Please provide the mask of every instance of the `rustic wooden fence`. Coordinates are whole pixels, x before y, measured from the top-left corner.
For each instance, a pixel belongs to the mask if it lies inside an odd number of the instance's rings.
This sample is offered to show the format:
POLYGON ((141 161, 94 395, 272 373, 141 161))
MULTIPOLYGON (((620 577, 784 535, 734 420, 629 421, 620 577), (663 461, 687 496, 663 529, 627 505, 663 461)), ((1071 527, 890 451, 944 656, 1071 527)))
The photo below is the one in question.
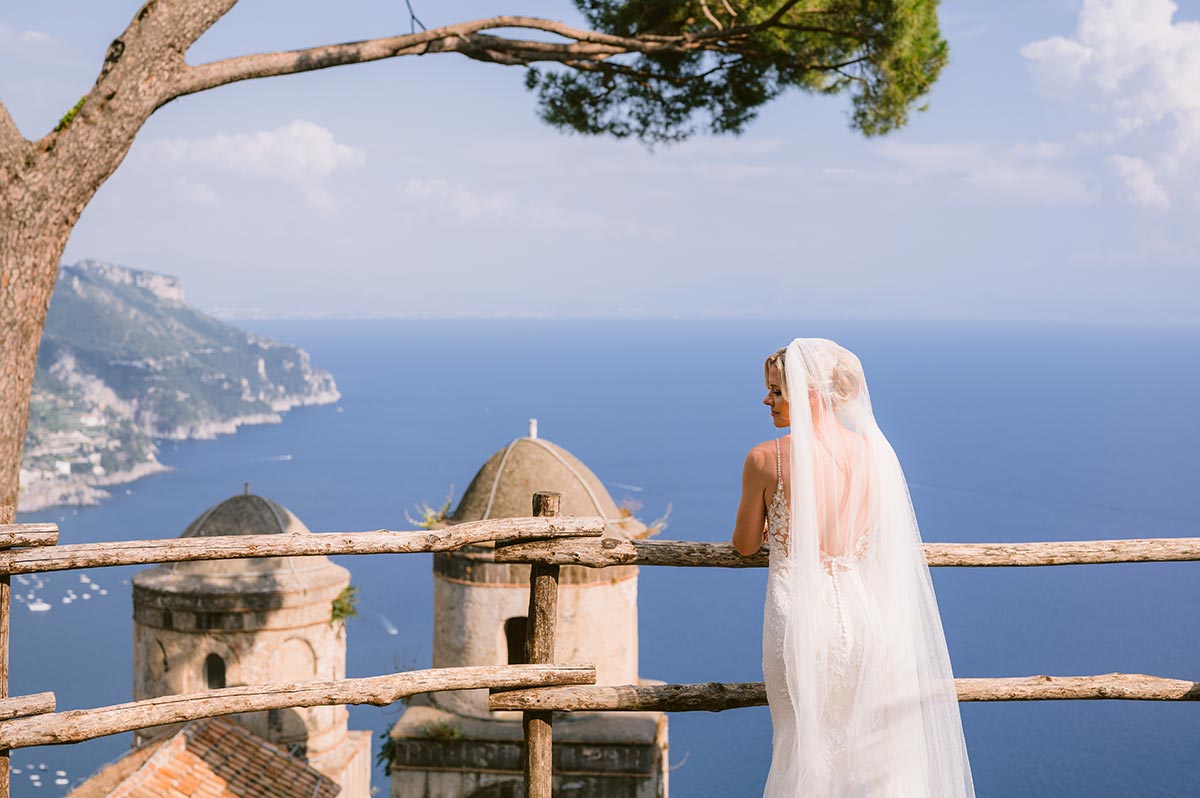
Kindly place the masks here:
MULTIPOLYGON (((715 711, 766 704, 763 684, 595 685, 595 669, 587 664, 554 664, 554 640, 560 566, 644 565, 686 567, 766 567, 766 552, 743 558, 728 544, 602 538, 603 518, 560 518, 558 493, 540 492, 533 496, 534 517, 476 522, 430 531, 282 534, 131 541, 58 546, 56 524, 0 524, 0 798, 9 798, 9 750, 30 746, 72 743, 118 733, 225 714, 285 708, 353 704, 385 705, 418 693, 490 687, 492 710, 522 710, 525 737, 524 772, 527 798, 551 798, 553 712, 584 711, 715 711), (531 585, 526 645, 529 664, 434 669, 363 678, 244 686, 157 698, 108 707, 56 712, 53 693, 8 697, 10 575, 82 568, 257 557, 443 552, 495 540, 495 561, 531 564, 531 585)), ((1025 566, 1200 560, 1200 537, 1007 544, 924 544, 930 566, 1025 566)), ((1089 699, 1200 700, 1200 683, 1138 674, 1112 673, 1093 676, 960 678, 955 681, 960 701, 1089 699)))
MULTIPOLYGON (((550 798, 552 785, 552 713, 578 711, 716 711, 767 704, 763 683, 722 684, 592 685, 552 686, 519 689, 493 688, 489 701, 490 710, 518 710, 524 712, 526 743, 525 776, 526 798, 550 798)), ((768 566, 767 551, 744 558, 731 545, 680 541, 629 540, 590 538, 499 541, 494 555, 497 562, 530 564, 529 662, 552 664, 559 569, 563 564, 600 568, 615 565, 746 568, 768 566)), ((929 566, 1038 566, 1127 562, 1200 561, 1200 538, 1141 539, 993 544, 924 543, 929 566)), ((1087 676, 1046 676, 955 679, 959 701, 994 701, 1084 699, 1200 700, 1200 683, 1140 674, 1113 673, 1087 676)), ((535 495, 534 505, 551 516, 558 514, 556 501, 546 504, 535 495)))
MULTIPOLYGON (((0 524, 0 798, 10 798, 9 751, 39 745, 73 743, 113 734, 220 715, 286 708, 355 704, 385 706, 412 695, 438 691, 484 688, 527 688, 595 683, 595 669, 589 665, 532 664, 446 668, 328 681, 290 682, 216 689, 198 693, 167 696, 106 707, 57 712, 53 692, 8 697, 10 609, 9 583, 11 575, 100 567, 260 557, 424 553, 454 550, 475 543, 589 536, 598 537, 604 529, 603 518, 532 517, 467 523, 438 530, 279 534, 127 541, 58 546, 57 524, 0 524)), ((545 516, 557 516, 556 494, 553 507, 548 504, 545 516)))

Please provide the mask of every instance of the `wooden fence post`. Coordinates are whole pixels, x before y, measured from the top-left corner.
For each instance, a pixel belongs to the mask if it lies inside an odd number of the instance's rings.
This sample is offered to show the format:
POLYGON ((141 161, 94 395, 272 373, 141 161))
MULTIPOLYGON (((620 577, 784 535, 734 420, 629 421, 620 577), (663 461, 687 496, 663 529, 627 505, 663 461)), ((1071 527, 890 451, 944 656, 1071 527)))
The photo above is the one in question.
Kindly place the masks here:
MULTIPOLYGON (((554 662, 555 629, 557 614, 559 565, 532 564, 530 578, 530 594, 526 633, 526 658, 530 664, 550 664, 554 662)), ((523 713, 523 728, 525 744, 523 767, 526 793, 526 798, 551 798, 553 776, 552 711, 528 711, 523 713)), ((533 516, 538 517, 558 517, 561 494, 554 492, 538 492, 533 494, 533 516)))
MULTIPOLYGON (((10 628, 10 575, 6 572, 0 575, 0 700, 6 699, 9 694, 9 650, 10 628)), ((10 751, 4 748, 0 753, 0 798, 10 798, 10 751)), ((0 522, 8 524, 15 520, 13 508, 0 508, 0 522)), ((0 549, 7 550, 8 546, 4 545, 0 549)))

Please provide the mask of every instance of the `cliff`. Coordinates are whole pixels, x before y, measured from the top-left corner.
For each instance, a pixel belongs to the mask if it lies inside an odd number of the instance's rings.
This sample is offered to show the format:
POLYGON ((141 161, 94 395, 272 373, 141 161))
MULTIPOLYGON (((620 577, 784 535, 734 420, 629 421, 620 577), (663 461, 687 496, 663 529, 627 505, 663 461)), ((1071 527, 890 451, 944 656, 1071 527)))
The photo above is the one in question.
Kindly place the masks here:
POLYGON ((92 504, 108 495, 102 486, 123 483, 164 469, 157 459, 157 439, 208 438, 235 431, 241 424, 278 423, 282 413, 298 405, 333 403, 340 397, 332 375, 311 365, 309 355, 301 349, 263 338, 213 318, 187 305, 177 278, 91 260, 61 267, 41 343, 22 467, 20 509, 26 511, 59 504, 92 504))

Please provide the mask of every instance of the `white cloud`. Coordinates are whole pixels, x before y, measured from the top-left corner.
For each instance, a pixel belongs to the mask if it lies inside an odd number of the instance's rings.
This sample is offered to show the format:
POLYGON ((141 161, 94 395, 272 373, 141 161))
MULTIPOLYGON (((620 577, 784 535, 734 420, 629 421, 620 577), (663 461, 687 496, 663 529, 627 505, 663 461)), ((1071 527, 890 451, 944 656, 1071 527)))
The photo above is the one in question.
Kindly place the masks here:
POLYGON ((443 179, 433 179, 423 180, 414 178, 407 181, 401 188, 400 193, 403 198, 429 204, 451 210, 459 219, 470 220, 481 218, 501 218, 511 216, 516 208, 516 197, 508 193, 481 193, 443 179))
POLYGON ((1190 184, 1187 173, 1200 164, 1200 22, 1175 20, 1177 5, 1169 0, 1084 0, 1074 37, 1055 36, 1030 43, 1021 49, 1039 86, 1050 96, 1065 101, 1079 101, 1103 115, 1099 131, 1086 131, 1080 138, 1106 150, 1120 143, 1123 151, 1137 150, 1137 156, 1115 155, 1108 159, 1124 178, 1131 200, 1166 208, 1168 189, 1158 182, 1165 176, 1190 184))
POLYGON ((217 207, 221 204, 220 199, 214 190, 206 184, 179 178, 176 182, 177 192, 181 197, 194 204, 206 207, 217 207))
POLYGON ((0 43, 14 43, 34 46, 54 44, 56 40, 48 34, 40 31, 33 30, 17 31, 0 21, 0 43))
POLYGON ((154 143, 153 148, 171 161, 281 181, 300 187, 307 202, 317 210, 328 211, 334 208, 336 202, 321 183, 337 171, 360 167, 367 161, 364 151, 337 142, 332 132, 312 122, 298 120, 290 124, 269 130, 227 135, 219 135, 203 139, 166 139, 154 143))
POLYGON ((1153 171, 1145 161, 1138 157, 1122 155, 1112 155, 1107 158, 1108 163, 1115 169, 1125 185, 1128 198, 1135 203, 1156 208, 1166 208, 1170 206, 1170 200, 1168 194, 1158 182, 1153 171))
POLYGON ((441 178, 422 179, 410 178, 398 190, 399 197, 410 205, 418 216, 425 219, 448 213, 461 222, 500 221, 533 229, 553 232, 613 235, 646 235, 657 239, 670 233, 669 227, 664 225, 650 226, 635 222, 615 219, 603 214, 566 207, 559 204, 523 199, 510 192, 491 192, 481 191, 441 178))
POLYGON ((19 41, 23 43, 36 45, 53 43, 54 39, 48 34, 38 31, 29 30, 21 33, 17 37, 19 41))
POLYGON ((1067 147, 1055 142, 1020 142, 1013 144, 981 141, 961 140, 930 143, 886 141, 874 146, 875 152, 899 164, 902 170, 888 175, 889 181, 947 178, 961 183, 983 195, 1002 200, 1049 205, 1084 205, 1096 202, 1099 196, 1090 185, 1087 176, 1062 162, 1068 154, 1067 147))

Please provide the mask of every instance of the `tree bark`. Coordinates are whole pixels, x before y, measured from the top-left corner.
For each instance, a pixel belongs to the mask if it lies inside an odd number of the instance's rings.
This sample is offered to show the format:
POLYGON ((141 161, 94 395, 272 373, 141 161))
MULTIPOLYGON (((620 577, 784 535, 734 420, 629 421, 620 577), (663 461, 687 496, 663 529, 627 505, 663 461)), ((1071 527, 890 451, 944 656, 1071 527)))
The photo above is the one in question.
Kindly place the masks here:
POLYGON ((22 195, 24 175, 11 182, 14 171, 0 166, 6 184, 0 191, 4 196, 0 198, 0 360, 0 524, 11 523, 15 518, 22 447, 28 424, 28 412, 33 378, 42 331, 62 252, 75 218, 54 219, 56 207, 52 206, 38 212, 31 208, 45 196, 22 195))

